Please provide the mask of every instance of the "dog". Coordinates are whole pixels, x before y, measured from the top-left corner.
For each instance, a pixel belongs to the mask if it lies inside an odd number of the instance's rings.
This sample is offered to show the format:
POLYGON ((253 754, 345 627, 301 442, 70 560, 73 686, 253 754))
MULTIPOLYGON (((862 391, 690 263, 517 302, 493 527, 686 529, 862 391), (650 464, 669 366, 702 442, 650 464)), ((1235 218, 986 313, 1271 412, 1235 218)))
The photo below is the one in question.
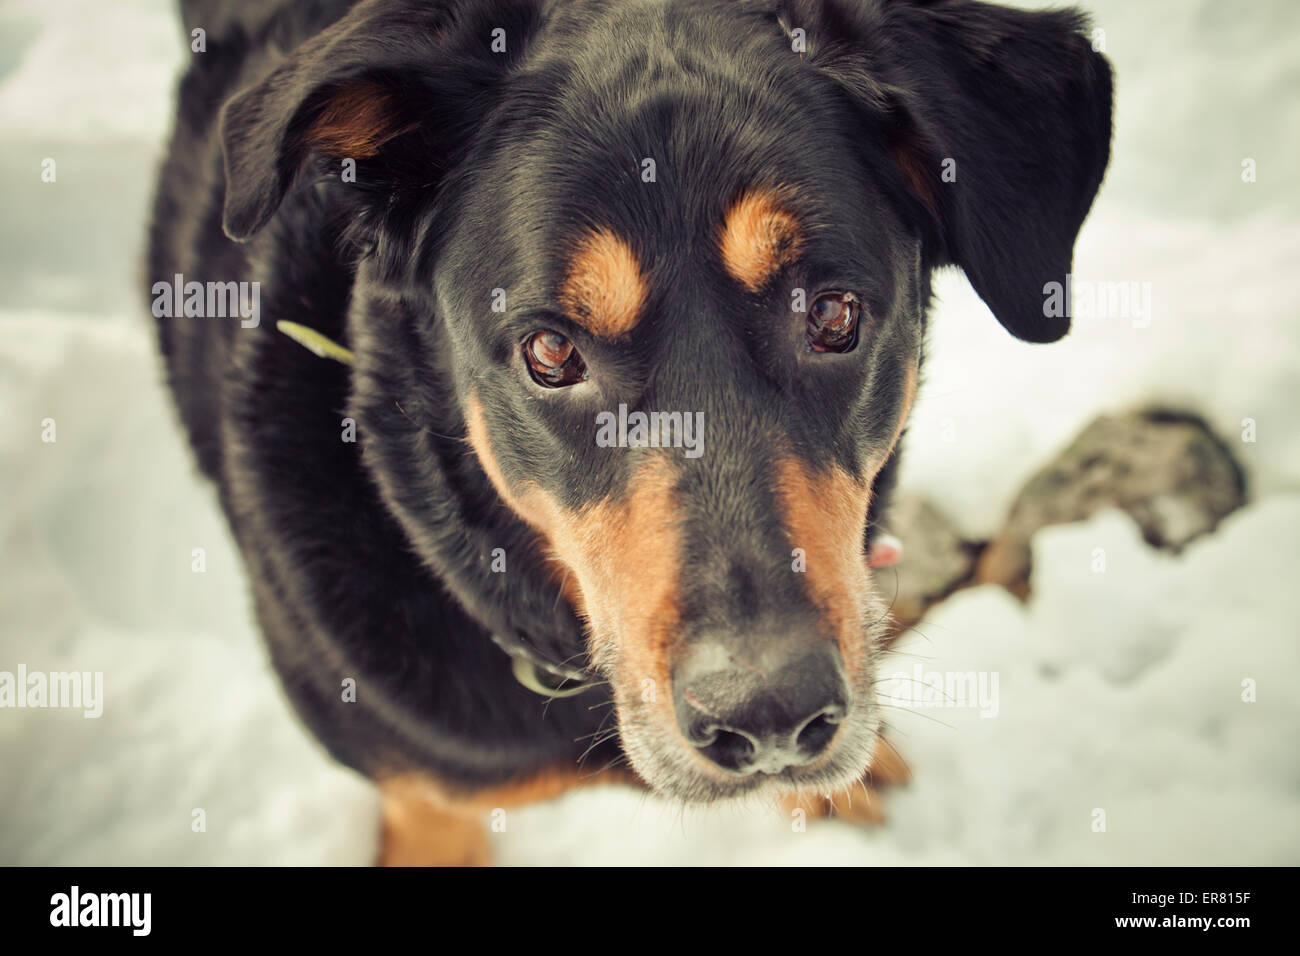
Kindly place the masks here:
POLYGON ((1112 77, 1077 11, 1029 12, 965 0, 307 0, 251 5, 202 0, 182 4, 185 28, 206 38, 180 85, 177 124, 158 181, 148 263, 150 281, 175 285, 175 309, 154 309, 168 383, 202 471, 213 480, 243 556, 271 658, 297 714, 337 760, 379 782, 384 800, 384 862, 485 862, 482 810, 546 799, 590 780, 625 779, 687 804, 784 794, 844 794, 864 779, 896 780, 872 686, 890 604, 871 569, 897 555, 880 530, 920 372, 932 273, 957 265, 1011 336, 1041 344, 1062 338, 1070 320, 1043 308, 1045 287, 1069 273, 1075 240, 1110 161, 1112 77), (256 290, 257 316, 213 315, 204 289, 234 282, 256 290))

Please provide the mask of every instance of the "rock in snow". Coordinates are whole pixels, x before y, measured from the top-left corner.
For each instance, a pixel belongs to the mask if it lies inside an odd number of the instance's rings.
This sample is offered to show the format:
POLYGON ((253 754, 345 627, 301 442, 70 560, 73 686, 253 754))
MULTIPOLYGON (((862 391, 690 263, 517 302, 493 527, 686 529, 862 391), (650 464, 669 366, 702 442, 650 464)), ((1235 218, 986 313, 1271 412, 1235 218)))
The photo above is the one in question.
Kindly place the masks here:
POLYGON ((953 525, 933 503, 921 496, 899 488, 890 504, 882 526, 904 543, 904 559, 894 567, 875 571, 874 577, 884 596, 891 600, 891 612, 898 621, 909 624, 918 620, 932 604, 944 597, 972 572, 974 548, 961 539, 953 525))
POLYGON ((1027 592, 1031 568, 1030 539, 1043 527, 1083 520, 1108 507, 1121 508, 1137 522, 1146 541, 1153 546, 1178 550, 1197 536, 1212 530, 1223 517, 1240 506, 1244 496, 1243 473, 1225 445, 1196 417, 1163 410, 1153 410, 1122 415, 1104 415, 1092 422, 1063 452, 1031 478, 1017 496, 1004 527, 980 558, 977 577, 981 583, 998 583, 1019 594, 1027 592))

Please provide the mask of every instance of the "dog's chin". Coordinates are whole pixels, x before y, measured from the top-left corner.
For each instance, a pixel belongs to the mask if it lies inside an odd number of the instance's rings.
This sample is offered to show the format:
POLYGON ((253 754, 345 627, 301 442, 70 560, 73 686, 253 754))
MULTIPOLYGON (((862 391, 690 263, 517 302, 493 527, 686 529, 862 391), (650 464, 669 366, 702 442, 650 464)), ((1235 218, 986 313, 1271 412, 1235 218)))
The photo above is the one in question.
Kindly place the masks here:
POLYGON ((690 803, 713 803, 737 800, 765 800, 792 793, 831 794, 857 784, 869 769, 881 726, 869 691, 855 697, 854 704, 823 756, 808 765, 789 767, 777 773, 756 772, 735 775, 711 765, 693 750, 675 727, 665 727, 664 717, 638 702, 625 706, 616 699, 622 746, 636 772, 651 789, 667 798, 690 803))

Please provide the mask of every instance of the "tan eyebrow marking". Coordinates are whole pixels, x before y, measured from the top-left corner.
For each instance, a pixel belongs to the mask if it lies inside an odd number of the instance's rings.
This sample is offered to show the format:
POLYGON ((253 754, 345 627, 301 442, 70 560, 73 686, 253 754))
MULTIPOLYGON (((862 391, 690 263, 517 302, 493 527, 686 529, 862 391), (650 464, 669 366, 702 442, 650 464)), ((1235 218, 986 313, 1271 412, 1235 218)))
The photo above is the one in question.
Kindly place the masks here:
POLYGON ((560 305, 576 320, 597 335, 615 337, 625 334, 635 327, 641 316, 647 296, 647 282, 635 255, 628 243, 609 229, 602 227, 592 230, 580 240, 570 258, 568 271, 559 292, 560 305))
POLYGON ((724 266, 729 274, 750 292, 759 292, 781 267, 793 261, 803 246, 804 236, 798 220, 786 208, 787 189, 778 187, 752 189, 741 195, 727 211, 719 240, 724 266))

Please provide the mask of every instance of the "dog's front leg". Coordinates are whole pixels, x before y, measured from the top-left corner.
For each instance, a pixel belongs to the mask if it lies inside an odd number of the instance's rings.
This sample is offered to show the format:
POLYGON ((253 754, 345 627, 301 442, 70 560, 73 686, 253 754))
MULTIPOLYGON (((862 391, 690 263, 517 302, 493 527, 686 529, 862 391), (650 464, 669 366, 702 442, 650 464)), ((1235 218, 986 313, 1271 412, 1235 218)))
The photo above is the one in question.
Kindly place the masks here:
POLYGON ((494 811, 550 800, 574 788, 595 783, 643 784, 629 771, 614 769, 595 774, 561 767, 522 778, 518 781, 465 793, 444 786, 424 774, 405 774, 380 781, 383 834, 378 864, 386 866, 478 866, 491 864, 490 844, 483 818, 494 811))

